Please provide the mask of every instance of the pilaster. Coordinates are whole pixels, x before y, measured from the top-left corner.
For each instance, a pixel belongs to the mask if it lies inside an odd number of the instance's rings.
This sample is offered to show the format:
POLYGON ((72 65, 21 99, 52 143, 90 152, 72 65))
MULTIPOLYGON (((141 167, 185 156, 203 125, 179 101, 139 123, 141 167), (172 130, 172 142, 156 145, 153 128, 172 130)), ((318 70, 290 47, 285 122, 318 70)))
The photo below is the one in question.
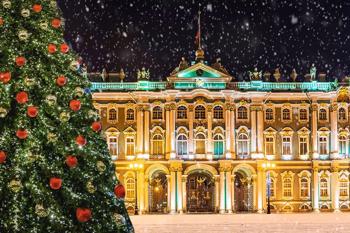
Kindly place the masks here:
POLYGON ((318 126, 318 107, 317 103, 313 103, 311 106, 312 114, 312 124, 311 129, 312 127, 312 149, 313 159, 319 159, 318 146, 318 139, 317 134, 318 126))
POLYGON ((331 132, 330 138, 331 142, 331 149, 330 158, 333 159, 337 159, 339 158, 338 153, 338 126, 337 111, 338 107, 337 103, 332 103, 330 107, 330 114, 331 132))

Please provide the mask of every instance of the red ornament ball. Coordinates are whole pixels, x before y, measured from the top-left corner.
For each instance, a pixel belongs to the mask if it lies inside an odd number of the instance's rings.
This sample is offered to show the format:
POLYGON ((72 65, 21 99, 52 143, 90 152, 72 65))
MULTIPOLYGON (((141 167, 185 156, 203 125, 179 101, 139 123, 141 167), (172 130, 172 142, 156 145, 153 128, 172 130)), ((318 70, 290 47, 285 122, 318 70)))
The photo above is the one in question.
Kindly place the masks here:
POLYGON ((21 57, 17 57, 15 60, 16 65, 20 67, 24 65, 25 65, 26 61, 25 57, 19 56, 21 57))
POLYGON ((2 17, 0 17, 0 25, 1 27, 4 23, 4 21, 2 17))
POLYGON ((26 104, 24 103, 28 102, 28 94, 26 92, 22 91, 22 92, 17 93, 16 97, 16 101, 20 104, 26 104))
POLYGON ((118 185, 114 188, 114 192, 116 196, 116 197, 121 198, 125 198, 125 189, 123 185, 120 184, 118 185))
POLYGON ((75 112, 80 110, 81 106, 81 102, 78 100, 71 100, 70 102, 70 106, 71 110, 75 111, 75 112))
POLYGON ((89 221, 91 219, 92 213, 90 209, 88 208, 77 208, 76 213, 76 217, 78 221, 83 223, 89 221))
POLYGON ((69 50, 69 46, 66 44, 64 43, 60 45, 60 49, 62 53, 67 53, 69 50))
POLYGON ((56 18, 52 20, 51 23, 52 27, 57 28, 59 28, 61 25, 61 20, 57 18, 56 18))
POLYGON ((63 75, 59 76, 56 80, 56 84, 61 87, 65 85, 67 81, 67 78, 64 76, 63 75))
POLYGON ((1 164, 5 163, 7 156, 5 152, 4 151, 0 151, 0 164, 1 164))
POLYGON ((78 162, 77 158, 74 156, 68 156, 65 161, 66 165, 70 168, 73 168, 77 166, 78 162))
POLYGON ((39 4, 34 4, 32 8, 34 12, 38 13, 42 11, 42 6, 39 4))
POLYGON ((0 82, 3 82, 4 84, 8 83, 11 79, 11 73, 7 71, 8 72, 1 72, 0 75, 0 82))
POLYGON ((24 129, 19 129, 18 131, 17 129, 16 136, 20 139, 26 139, 28 136, 28 132, 24 129))
POLYGON ((102 126, 100 122, 96 121, 97 122, 93 122, 91 126, 91 127, 93 130, 93 131, 97 132, 101 130, 102 126))
POLYGON ((84 136, 80 135, 79 134, 76 138, 76 142, 79 146, 83 146, 86 145, 87 141, 84 136))
POLYGON ((50 179, 50 185, 51 189, 55 190, 59 190, 61 188, 62 184, 62 179, 55 177, 54 177, 50 179))
POLYGON ((38 108, 34 106, 29 106, 27 109, 27 115, 32 118, 35 118, 38 114, 38 108))
POLYGON ((48 52, 51 54, 55 53, 57 49, 56 50, 56 45, 52 44, 49 44, 48 47, 48 52))

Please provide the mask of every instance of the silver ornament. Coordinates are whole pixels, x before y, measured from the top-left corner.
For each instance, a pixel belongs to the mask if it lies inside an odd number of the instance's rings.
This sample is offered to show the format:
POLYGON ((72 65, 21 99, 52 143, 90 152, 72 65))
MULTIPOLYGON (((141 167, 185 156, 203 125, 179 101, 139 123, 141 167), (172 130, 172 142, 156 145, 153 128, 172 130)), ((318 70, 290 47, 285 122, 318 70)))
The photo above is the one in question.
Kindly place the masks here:
POLYGON ((6 109, 2 107, 0 107, 0 118, 2 118, 6 117, 7 113, 8 113, 7 109, 6 109))
POLYGON ((21 181, 17 180, 12 180, 8 185, 8 186, 10 189, 12 191, 16 193, 20 191, 22 187, 21 181))
POLYGON ((2 3, 4 8, 8 9, 11 8, 11 2, 8 0, 3 0, 2 3))
POLYGON ((55 103, 56 105, 57 99, 57 97, 53 95, 48 95, 46 98, 46 103, 47 101, 48 105, 53 106, 55 103))
POLYGON ((126 224, 126 220, 125 220, 124 216, 121 215, 117 213, 116 212, 113 216, 115 221, 118 225, 124 225, 126 224))
POLYGON ((97 170, 102 173, 103 172, 106 170, 106 165, 101 161, 97 161, 96 166, 97 166, 97 170))
POLYGON ((25 18, 30 16, 30 10, 28 9, 22 9, 21 14, 24 18, 25 16, 25 18))
POLYGON ((25 30, 20 30, 18 34, 19 39, 22 41, 26 41, 28 39, 29 35, 27 31, 25 30))

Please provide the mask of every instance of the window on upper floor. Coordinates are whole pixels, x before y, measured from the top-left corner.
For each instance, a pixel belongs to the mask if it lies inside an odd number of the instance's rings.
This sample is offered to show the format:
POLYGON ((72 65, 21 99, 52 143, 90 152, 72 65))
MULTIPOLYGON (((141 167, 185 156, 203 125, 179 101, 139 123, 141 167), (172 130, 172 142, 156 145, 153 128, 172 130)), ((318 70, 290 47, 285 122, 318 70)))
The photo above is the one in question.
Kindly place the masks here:
POLYGON ((265 139, 265 155, 274 155, 275 153, 275 146, 274 137, 272 136, 266 136, 265 139))
POLYGON ((320 136, 319 139, 319 154, 322 155, 327 155, 328 153, 328 137, 326 136, 320 136))
POLYGON ((163 111, 161 107, 159 106, 157 106, 153 108, 152 113, 152 119, 155 120, 162 120, 163 118, 163 111))
POLYGON ((109 121, 113 121, 117 119, 117 113, 116 109, 110 109, 108 113, 108 119, 109 121))
POLYGON ((135 113, 133 109, 127 109, 126 116, 126 120, 129 121, 133 121, 135 118, 135 113))
POLYGON ((206 154, 206 138, 204 134, 202 133, 198 133, 196 136, 195 140, 196 144, 196 154, 206 154))
POLYGON ((237 119, 241 120, 245 120, 248 119, 248 112, 246 107, 242 106, 240 106, 237 110, 237 119))
POLYGON ((300 109, 299 112, 299 120, 302 121, 307 121, 308 119, 308 113, 307 109, 300 109))
POLYGON ((245 133, 241 133, 238 135, 237 142, 237 155, 239 159, 247 159, 249 155, 249 139, 247 134, 245 133))
POLYGON ((286 108, 282 110, 282 119, 283 121, 287 121, 291 120, 291 113, 290 109, 286 109, 286 108))
POLYGON ((214 158, 219 159, 217 158, 222 158, 222 157, 224 153, 224 139, 222 135, 218 134, 214 136, 214 158))
POLYGON ((214 119, 223 119, 223 108, 220 106, 215 106, 213 110, 214 119))
POLYGON ((348 138, 344 135, 340 135, 339 138, 339 142, 338 140, 339 146, 339 154, 344 156, 345 155, 347 154, 347 144, 348 138))
POLYGON ((163 136, 159 134, 155 134, 152 139, 152 154, 155 155, 162 155, 164 153, 163 151, 164 145, 163 143, 164 139, 163 141, 163 136))
POLYGON ((109 151, 111 156, 117 156, 118 154, 118 141, 117 137, 111 136, 109 136, 108 139, 108 145, 109 151))
POLYGON ((273 121, 274 119, 273 109, 269 108, 265 110, 265 120, 269 121, 273 121))
POLYGON ((206 119, 205 111, 205 107, 203 105, 199 105, 195 107, 195 119, 206 119))
POLYGON ((187 108, 184 106, 179 106, 177 109, 177 119, 187 119, 187 108))
POLYGON ((327 116, 327 110, 323 108, 319 110, 319 120, 322 121, 326 121, 328 119, 327 116))
POLYGON ((300 136, 299 139, 299 154, 302 155, 307 155, 308 153, 308 137, 306 136, 300 136))
POLYGON ((188 143, 187 136, 183 134, 180 134, 177 138, 177 154, 181 156, 183 155, 187 155, 188 154, 187 149, 188 151, 188 143))
POLYGON ((289 136, 283 136, 282 139, 282 155, 292 155, 292 138, 289 136))
POLYGON ((339 107, 338 114, 338 120, 341 121, 346 121, 347 117, 346 115, 346 111, 342 106, 340 109, 339 107))
POLYGON ((135 156, 135 142, 134 137, 126 137, 126 156, 135 156))

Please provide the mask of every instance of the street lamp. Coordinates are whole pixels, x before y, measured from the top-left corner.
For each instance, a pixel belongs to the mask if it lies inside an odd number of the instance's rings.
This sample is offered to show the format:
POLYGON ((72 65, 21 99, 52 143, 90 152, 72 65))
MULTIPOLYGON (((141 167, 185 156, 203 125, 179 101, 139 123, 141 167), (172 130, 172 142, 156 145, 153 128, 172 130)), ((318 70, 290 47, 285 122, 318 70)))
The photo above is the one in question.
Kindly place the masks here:
POLYGON ((142 170, 143 168, 143 164, 141 163, 133 163, 129 164, 129 166, 130 169, 135 171, 135 208, 134 215, 138 215, 139 213, 138 214, 138 209, 137 192, 137 172, 138 170, 142 170))
POLYGON ((267 202, 268 200, 267 210, 267 214, 271 214, 271 210, 270 199, 271 194, 270 190, 271 182, 270 170, 271 168, 275 168, 276 166, 276 164, 270 162, 266 162, 262 164, 262 166, 267 172, 267 194, 268 198, 267 202))

